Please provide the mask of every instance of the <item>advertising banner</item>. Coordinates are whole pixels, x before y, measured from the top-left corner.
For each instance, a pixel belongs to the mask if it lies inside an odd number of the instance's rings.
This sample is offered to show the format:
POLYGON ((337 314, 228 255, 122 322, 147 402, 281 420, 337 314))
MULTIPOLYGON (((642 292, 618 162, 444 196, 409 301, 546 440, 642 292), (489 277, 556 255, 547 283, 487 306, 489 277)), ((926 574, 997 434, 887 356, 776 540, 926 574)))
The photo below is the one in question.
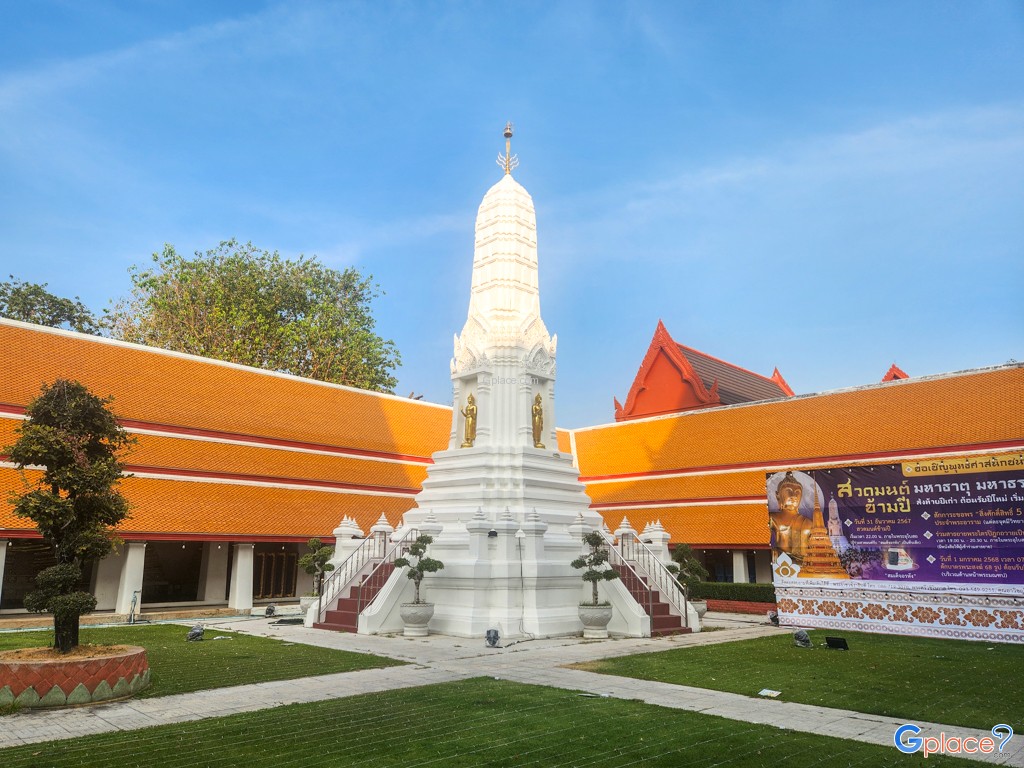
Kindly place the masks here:
POLYGON ((797 585, 805 579, 870 582, 883 589, 947 589, 956 584, 956 591, 1022 594, 1024 582, 1024 453, 801 471, 776 472, 766 476, 775 581, 797 585))

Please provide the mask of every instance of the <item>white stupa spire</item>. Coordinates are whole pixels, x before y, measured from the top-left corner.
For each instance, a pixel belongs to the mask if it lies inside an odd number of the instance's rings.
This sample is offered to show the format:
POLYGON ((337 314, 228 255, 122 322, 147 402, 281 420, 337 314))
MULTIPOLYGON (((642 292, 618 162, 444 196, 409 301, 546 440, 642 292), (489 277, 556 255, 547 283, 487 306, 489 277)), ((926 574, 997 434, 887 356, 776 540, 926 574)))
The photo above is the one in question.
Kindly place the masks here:
MULTIPOLYGON (((500 156, 505 172, 501 180, 490 188, 481 202, 476 219, 473 270, 468 317, 461 334, 455 337, 452 374, 472 368, 491 355, 496 348, 520 347, 531 353, 539 349, 553 362, 556 340, 549 335, 541 317, 538 274, 536 214, 531 196, 510 174, 516 164, 507 145, 505 156, 500 156)), ((505 132, 507 142, 512 135, 510 123, 505 132)))

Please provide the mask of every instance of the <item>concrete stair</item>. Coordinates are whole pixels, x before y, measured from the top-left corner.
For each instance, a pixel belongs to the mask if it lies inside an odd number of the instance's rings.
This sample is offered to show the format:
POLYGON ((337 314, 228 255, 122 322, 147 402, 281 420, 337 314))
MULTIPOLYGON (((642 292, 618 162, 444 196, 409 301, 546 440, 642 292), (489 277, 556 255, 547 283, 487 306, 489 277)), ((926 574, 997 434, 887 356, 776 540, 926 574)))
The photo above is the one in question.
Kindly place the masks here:
POLYGON ((612 566, 619 574, 622 581, 633 597, 650 616, 651 622, 651 636, 660 636, 691 633, 693 629, 683 626, 683 617, 672 614, 668 602, 661 599, 660 591, 653 589, 647 584, 646 580, 619 566, 612 566))
POLYGON ((360 603, 364 609, 370 604, 382 588, 394 570, 394 565, 390 563, 384 563, 372 575, 372 581, 365 577, 361 584, 350 587, 347 597, 339 598, 335 606, 325 611, 324 620, 313 624, 313 628, 344 632, 356 632, 358 628, 358 615, 360 603), (360 591, 362 595, 360 600, 360 591))

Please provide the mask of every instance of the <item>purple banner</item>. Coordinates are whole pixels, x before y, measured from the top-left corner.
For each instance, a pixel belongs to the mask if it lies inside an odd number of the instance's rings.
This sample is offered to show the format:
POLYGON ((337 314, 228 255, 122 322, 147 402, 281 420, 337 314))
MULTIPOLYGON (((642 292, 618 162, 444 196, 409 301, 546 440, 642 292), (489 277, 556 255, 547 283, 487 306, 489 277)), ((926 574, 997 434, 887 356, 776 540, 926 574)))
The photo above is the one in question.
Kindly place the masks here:
POLYGON ((987 585, 1024 585, 1024 455, 1006 455, 776 473, 768 475, 767 484, 774 561, 793 564, 793 575, 827 578, 885 581, 892 584, 935 583, 987 585))

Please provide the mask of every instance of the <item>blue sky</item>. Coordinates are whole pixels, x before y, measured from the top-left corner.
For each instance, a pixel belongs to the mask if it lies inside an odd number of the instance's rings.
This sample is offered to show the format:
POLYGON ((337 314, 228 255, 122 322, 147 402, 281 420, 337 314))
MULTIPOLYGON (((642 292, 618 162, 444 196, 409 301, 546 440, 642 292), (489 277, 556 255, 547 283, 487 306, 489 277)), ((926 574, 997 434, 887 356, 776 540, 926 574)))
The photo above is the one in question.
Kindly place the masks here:
POLYGON ((124 2, 5 2, 0 38, 0 271, 80 298, 97 312, 130 290, 128 269, 171 242, 181 254, 206 249, 231 236, 289 256, 316 255, 331 267, 357 266, 386 291, 375 306, 379 332, 397 343, 403 357, 398 392, 450 403, 448 360, 468 306, 474 219, 480 198, 502 173, 495 163, 506 119, 516 124, 517 179, 532 193, 538 214, 542 309, 548 329, 559 335, 559 423, 575 428, 612 420, 612 396, 625 397, 660 317, 678 341, 766 375, 777 365, 798 394, 876 382, 893 362, 916 376, 1024 360, 1024 2, 541 2, 537 3, 124 2))

